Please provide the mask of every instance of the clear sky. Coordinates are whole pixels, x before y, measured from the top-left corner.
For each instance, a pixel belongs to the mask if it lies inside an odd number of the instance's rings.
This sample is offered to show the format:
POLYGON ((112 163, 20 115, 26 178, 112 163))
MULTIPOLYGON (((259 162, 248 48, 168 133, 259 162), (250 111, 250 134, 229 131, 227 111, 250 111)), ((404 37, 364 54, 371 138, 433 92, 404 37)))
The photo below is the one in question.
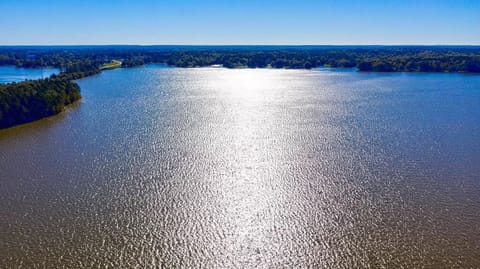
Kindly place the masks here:
POLYGON ((323 0, 155 0, 81 0, 77 1, 65 0, 0 0, 0 45, 45 44, 220 44, 434 44, 480 44, 480 0, 323 0))

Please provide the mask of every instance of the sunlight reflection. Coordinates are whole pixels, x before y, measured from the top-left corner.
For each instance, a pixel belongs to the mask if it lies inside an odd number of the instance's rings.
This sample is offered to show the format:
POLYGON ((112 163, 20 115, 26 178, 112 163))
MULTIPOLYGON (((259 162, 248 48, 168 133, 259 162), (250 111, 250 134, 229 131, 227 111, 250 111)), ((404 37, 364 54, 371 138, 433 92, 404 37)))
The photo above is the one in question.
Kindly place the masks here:
POLYGON ((220 91, 218 95, 223 112, 218 114, 224 117, 222 121, 229 122, 230 128, 220 132, 218 137, 225 149, 220 151, 223 156, 218 156, 222 160, 221 171, 221 178, 216 186, 219 192, 223 194, 219 202, 225 209, 225 226, 230 227, 227 237, 229 242, 228 251, 247 264, 253 264, 261 260, 264 252, 275 242, 271 242, 274 220, 269 212, 279 211, 284 201, 274 186, 278 183, 268 179, 282 171, 278 148, 280 141, 273 139, 272 131, 280 134, 277 118, 280 114, 278 110, 272 108, 271 102, 279 101, 284 71, 244 69, 246 70, 226 70, 219 75, 214 88, 220 91))
POLYGON ((219 89, 224 89, 229 91, 230 97, 242 102, 261 102, 267 94, 267 90, 271 92, 274 87, 271 86, 278 82, 278 74, 276 74, 270 70, 255 70, 245 69, 243 70, 227 70, 225 75, 226 77, 221 81, 219 89))

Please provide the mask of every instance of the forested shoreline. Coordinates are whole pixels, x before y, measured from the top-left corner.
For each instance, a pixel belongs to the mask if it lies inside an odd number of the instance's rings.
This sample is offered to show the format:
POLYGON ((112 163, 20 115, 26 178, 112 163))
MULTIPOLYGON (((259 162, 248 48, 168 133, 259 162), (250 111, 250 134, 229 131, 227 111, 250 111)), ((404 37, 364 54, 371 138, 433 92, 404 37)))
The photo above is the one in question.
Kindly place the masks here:
POLYGON ((59 113, 68 105, 81 98, 79 86, 73 80, 100 73, 103 65, 113 61, 121 62, 121 67, 130 67, 153 63, 160 63, 184 68, 218 65, 228 68, 268 68, 309 69, 321 67, 339 67, 356 68, 360 71, 377 72, 447 72, 480 73, 480 47, 476 46, 311 46, 57 46, 8 46, 0 48, 0 65, 13 65, 26 68, 56 67, 60 69, 61 73, 50 78, 0 85, 0 128, 5 128, 39 119, 59 113))
POLYGON ((100 73, 100 70, 94 66, 79 62, 69 67, 66 71, 56 75, 55 74, 46 79, 30 80, 18 83, 12 83, 0 85, 0 129, 34 121, 39 119, 57 114, 63 111, 67 105, 71 104, 80 99, 81 99, 80 88, 73 80, 100 73))
POLYGON ((356 67, 360 71, 391 72, 451 72, 480 73, 480 46, 63 46, 41 47, 33 46, 31 47, 0 47, 0 65, 15 65, 19 67, 34 68, 49 66, 65 70, 78 62, 97 67, 113 60, 122 60, 122 67, 129 67, 152 63, 161 63, 179 67, 201 67, 213 65, 221 65, 227 68, 273 68, 308 69, 326 66, 331 67, 356 67))

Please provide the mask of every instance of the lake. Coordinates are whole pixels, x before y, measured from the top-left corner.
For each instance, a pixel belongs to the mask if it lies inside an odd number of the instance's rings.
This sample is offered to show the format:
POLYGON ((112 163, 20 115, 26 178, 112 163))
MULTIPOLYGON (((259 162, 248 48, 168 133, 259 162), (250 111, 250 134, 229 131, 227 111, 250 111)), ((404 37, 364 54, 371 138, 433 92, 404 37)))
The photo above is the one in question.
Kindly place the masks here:
POLYGON ((335 268, 421 268, 474 268, 480 265, 480 76, 459 74, 373 73, 327 70, 292 70, 203 68, 185 69, 151 65, 144 67, 106 71, 99 75, 80 80, 83 100, 60 115, 0 132, 0 263, 5 267, 91 267, 114 268, 150 267, 187 268, 277 268, 292 267, 335 268))
POLYGON ((33 80, 37 79, 46 78, 53 74, 57 74, 61 71, 56 68, 18 68, 14 66, 0 66, 0 84, 15 82, 20 82, 26 80, 33 80))

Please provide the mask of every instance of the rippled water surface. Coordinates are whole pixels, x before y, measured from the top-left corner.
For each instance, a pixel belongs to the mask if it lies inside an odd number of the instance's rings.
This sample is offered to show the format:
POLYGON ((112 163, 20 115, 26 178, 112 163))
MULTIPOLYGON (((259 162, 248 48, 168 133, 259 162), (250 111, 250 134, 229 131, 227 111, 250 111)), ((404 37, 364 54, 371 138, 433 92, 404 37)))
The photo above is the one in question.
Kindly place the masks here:
POLYGON ((113 70, 79 81, 84 98, 80 103, 59 116, 0 132, 0 267, 51 268, 95 267, 256 268, 311 267, 320 268, 410 267, 447 268, 479 268, 480 261, 480 76, 445 74, 381 74, 335 71, 188 69, 149 66, 138 68, 113 70))

